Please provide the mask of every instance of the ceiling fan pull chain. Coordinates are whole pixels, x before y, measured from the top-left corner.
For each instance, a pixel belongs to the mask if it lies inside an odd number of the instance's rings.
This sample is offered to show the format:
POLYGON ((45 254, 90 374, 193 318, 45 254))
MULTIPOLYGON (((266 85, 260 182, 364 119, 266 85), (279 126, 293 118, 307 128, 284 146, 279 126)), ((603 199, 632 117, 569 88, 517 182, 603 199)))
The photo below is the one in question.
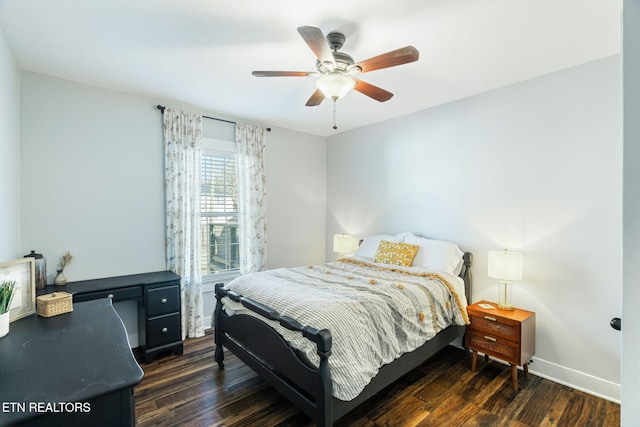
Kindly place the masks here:
POLYGON ((336 120, 336 99, 334 99, 333 102, 333 129, 335 130, 337 129, 336 120))

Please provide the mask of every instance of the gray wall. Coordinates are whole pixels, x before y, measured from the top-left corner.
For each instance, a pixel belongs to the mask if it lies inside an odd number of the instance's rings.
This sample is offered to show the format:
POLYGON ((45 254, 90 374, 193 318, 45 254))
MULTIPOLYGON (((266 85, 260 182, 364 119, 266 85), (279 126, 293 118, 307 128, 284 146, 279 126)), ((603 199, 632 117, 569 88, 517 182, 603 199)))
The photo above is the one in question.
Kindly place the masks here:
POLYGON ((74 255, 73 262, 64 270, 69 281, 161 270, 165 269, 164 234, 163 155, 161 124, 161 115, 147 99, 23 71, 22 124, 22 229, 21 250, 26 251, 33 249, 44 254, 48 261, 48 278, 51 283, 60 256, 68 250, 74 255))
MULTIPOLYGON (((161 113, 154 108, 158 101, 23 71, 22 146, 24 157, 22 168, 22 233, 21 250, 35 249, 45 254, 51 265, 68 249, 75 257, 66 272, 70 281, 164 269, 164 211, 161 113)), ((268 240, 275 248, 268 264, 270 268, 297 263, 322 262, 324 258, 325 139, 296 132, 275 128, 268 136, 267 156, 268 214, 275 219, 269 225, 268 240)), ((206 120, 205 133, 214 137, 229 133, 229 124, 218 127, 206 120)), ((49 273, 50 280, 55 272, 51 267, 49 273)))
POLYGON ((291 130, 274 127, 268 137, 265 165, 267 178, 267 233, 268 239, 267 268, 291 267, 325 262, 326 210, 326 138, 306 134, 291 130))
POLYGON ((0 262, 15 259, 22 255, 19 250, 20 230, 20 93, 21 86, 20 71, 17 62, 0 27, 0 95, 0 144, 0 262))
MULTIPOLYGON (((25 253, 32 249, 43 253, 48 260, 48 277, 52 280, 59 257, 68 249, 75 257, 65 273, 70 281, 161 270, 165 270, 164 221, 163 150, 160 112, 155 107, 157 103, 190 109, 172 102, 121 93, 30 72, 23 72, 21 204, 22 232, 19 250, 25 253)), ((268 136, 266 153, 268 238, 267 268, 324 262, 325 250, 326 150, 325 139, 275 127, 268 136)), ((233 140, 234 126, 205 119, 203 126, 205 135, 233 140)), ((137 344, 135 307, 120 308, 119 312, 124 319, 133 345, 137 344)), ((213 306, 213 284, 205 284, 204 289, 205 316, 209 316, 213 306)), ((216 117, 215 113, 201 112, 216 117)))
POLYGON ((537 312, 537 349, 531 371, 614 400, 619 399, 620 367, 620 334, 607 325, 611 317, 621 312, 622 212, 622 160, 619 56, 614 56, 328 138, 327 236, 343 231, 355 235, 409 231, 459 243, 463 249, 474 253, 473 301, 497 299, 497 281, 487 278, 487 251, 506 248, 524 253, 524 280, 514 285, 514 305, 537 312))

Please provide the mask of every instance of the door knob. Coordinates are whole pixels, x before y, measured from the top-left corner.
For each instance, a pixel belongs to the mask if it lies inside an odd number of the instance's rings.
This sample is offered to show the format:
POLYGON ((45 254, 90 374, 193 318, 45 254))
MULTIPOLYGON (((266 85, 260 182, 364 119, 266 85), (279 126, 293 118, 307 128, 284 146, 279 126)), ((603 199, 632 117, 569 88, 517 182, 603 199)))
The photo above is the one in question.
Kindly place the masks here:
POLYGON ((619 331, 621 330, 621 318, 616 318, 618 317, 611 319, 610 324, 611 327, 619 331))

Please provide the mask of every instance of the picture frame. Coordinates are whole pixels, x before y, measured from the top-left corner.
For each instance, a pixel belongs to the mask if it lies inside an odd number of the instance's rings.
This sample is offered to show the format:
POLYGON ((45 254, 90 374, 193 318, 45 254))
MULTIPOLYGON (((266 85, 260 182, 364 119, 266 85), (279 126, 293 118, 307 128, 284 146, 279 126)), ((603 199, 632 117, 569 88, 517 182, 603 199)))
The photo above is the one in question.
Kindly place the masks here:
POLYGON ((31 257, 0 263, 0 282, 5 281, 15 281, 15 289, 12 303, 10 307, 10 322, 17 320, 35 313, 36 309, 35 270, 35 259, 31 257))

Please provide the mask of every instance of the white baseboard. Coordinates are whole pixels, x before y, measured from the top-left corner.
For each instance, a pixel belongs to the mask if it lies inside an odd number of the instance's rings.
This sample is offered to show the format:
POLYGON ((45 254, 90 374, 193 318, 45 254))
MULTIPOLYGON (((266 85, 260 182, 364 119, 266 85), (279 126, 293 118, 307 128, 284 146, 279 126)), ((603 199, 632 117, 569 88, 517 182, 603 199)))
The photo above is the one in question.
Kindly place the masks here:
MULTIPOLYGON (((552 381, 595 396, 607 400, 620 404, 620 384, 599 378, 592 375, 569 368, 541 359, 534 357, 529 367, 530 373, 552 381)), ((450 344, 459 348, 464 349, 461 343, 455 341, 450 344)), ((491 357, 492 360, 499 363, 508 364, 500 360, 491 357)))
POLYGON ((584 392, 616 403, 620 404, 620 384, 616 383, 582 372, 541 359, 534 357, 533 362, 529 367, 531 373, 552 381, 584 392))

